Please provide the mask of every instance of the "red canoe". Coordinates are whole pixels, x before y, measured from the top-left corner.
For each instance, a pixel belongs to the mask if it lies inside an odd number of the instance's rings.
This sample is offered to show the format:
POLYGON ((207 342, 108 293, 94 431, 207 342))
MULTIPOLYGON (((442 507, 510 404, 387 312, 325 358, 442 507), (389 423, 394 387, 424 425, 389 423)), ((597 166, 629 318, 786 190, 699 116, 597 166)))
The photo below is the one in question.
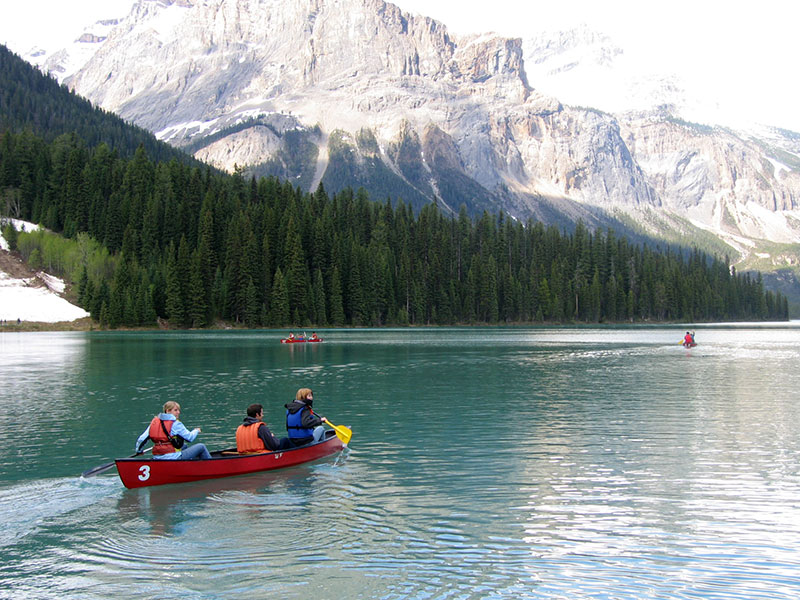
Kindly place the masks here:
POLYGON ((283 343, 303 343, 307 342, 310 343, 321 342, 324 340, 321 338, 314 339, 296 338, 292 339, 288 338, 285 338, 280 340, 282 344, 283 343))
POLYGON ((122 458, 115 461, 121 480, 125 487, 132 488, 212 479, 278 469, 313 461, 333 454, 343 449, 344 445, 333 430, 328 430, 324 439, 316 443, 288 450, 242 455, 238 455, 234 448, 210 453, 213 458, 204 460, 170 460, 147 458, 122 458))

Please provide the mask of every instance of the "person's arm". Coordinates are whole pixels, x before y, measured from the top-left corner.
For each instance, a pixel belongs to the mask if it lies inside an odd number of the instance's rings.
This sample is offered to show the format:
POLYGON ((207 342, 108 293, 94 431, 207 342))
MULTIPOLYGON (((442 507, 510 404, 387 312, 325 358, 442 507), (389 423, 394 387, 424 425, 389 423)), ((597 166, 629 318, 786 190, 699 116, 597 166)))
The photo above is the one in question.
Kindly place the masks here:
POLYGON ((149 438, 149 433, 150 429, 149 425, 142 434, 141 434, 137 440, 135 450, 137 453, 141 452, 142 448, 146 443, 149 438))
POLYGON ((321 425, 323 422, 321 418, 313 414, 311 410, 304 409, 302 414, 301 423, 304 428, 314 428, 321 425))
POLYGON ((279 441, 271 432, 266 424, 262 423, 259 427, 258 432, 259 438, 264 442, 265 446, 268 450, 273 451, 279 449, 280 445, 279 441))
POLYGON ((200 432, 200 428, 196 428, 190 431, 186 427, 182 422, 176 420, 173 424, 170 431, 171 435, 176 435, 181 437, 188 442, 194 442, 200 432))

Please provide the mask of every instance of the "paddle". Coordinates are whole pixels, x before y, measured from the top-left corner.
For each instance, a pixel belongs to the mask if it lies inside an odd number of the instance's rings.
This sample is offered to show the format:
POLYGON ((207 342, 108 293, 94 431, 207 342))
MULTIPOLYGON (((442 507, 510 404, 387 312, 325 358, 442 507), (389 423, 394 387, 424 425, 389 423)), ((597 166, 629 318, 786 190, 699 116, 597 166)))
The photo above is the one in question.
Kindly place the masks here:
MULTIPOLYGON (((84 478, 93 477, 107 471, 108 470, 115 466, 115 461, 111 461, 111 462, 103 464, 83 472, 80 476, 84 478)), ((128 458, 133 458, 140 455, 152 450, 152 447, 140 452, 138 452, 128 458)))
POLYGON ((326 416, 326 423, 334 429, 338 438, 346 445, 348 444, 352 436, 352 432, 351 429, 345 426, 339 426, 335 425, 329 421, 326 416))

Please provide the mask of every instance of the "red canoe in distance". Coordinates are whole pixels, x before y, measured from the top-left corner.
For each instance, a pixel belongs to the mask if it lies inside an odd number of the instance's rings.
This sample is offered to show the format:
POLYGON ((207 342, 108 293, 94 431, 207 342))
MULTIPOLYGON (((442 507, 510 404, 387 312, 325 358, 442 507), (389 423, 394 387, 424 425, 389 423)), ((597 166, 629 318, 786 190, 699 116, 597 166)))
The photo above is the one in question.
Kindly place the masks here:
POLYGON ((281 344, 290 343, 307 343, 305 342, 312 343, 321 342, 324 340, 321 338, 313 339, 297 338, 293 339, 285 338, 280 340, 281 344))
POLYGON ((130 488, 189 482, 209 479, 213 479, 279 469, 313 461, 333 454, 343 449, 344 445, 333 430, 327 430, 324 439, 319 442, 287 450, 254 454, 239 455, 234 448, 210 453, 213 458, 202 460, 159 460, 151 458, 122 458, 115 461, 118 472, 124 486, 130 488))

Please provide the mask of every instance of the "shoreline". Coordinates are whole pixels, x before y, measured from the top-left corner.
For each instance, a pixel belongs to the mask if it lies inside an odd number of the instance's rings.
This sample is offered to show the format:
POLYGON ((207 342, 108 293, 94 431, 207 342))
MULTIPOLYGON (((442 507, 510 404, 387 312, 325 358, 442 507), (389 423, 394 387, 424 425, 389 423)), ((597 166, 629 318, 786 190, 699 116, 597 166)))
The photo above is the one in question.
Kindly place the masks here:
POLYGON ((147 332, 234 331, 289 330, 315 329, 319 331, 362 329, 432 329, 454 327, 476 328, 487 327, 601 327, 628 326, 659 327, 673 326, 681 328, 717 324, 725 324, 732 325, 750 323, 758 324, 779 323, 791 323, 792 319, 784 321, 730 321, 696 322, 691 323, 667 321, 629 321, 594 323, 572 322, 536 322, 491 324, 487 323, 475 324, 458 323, 447 325, 393 325, 371 326, 319 326, 297 327, 288 326, 272 328, 268 327, 251 328, 220 322, 211 327, 197 328, 172 328, 166 325, 150 327, 123 327, 111 328, 103 327, 88 316, 74 321, 48 322, 38 322, 34 321, 8 322, 0 324, 0 333, 10 332, 147 332))

